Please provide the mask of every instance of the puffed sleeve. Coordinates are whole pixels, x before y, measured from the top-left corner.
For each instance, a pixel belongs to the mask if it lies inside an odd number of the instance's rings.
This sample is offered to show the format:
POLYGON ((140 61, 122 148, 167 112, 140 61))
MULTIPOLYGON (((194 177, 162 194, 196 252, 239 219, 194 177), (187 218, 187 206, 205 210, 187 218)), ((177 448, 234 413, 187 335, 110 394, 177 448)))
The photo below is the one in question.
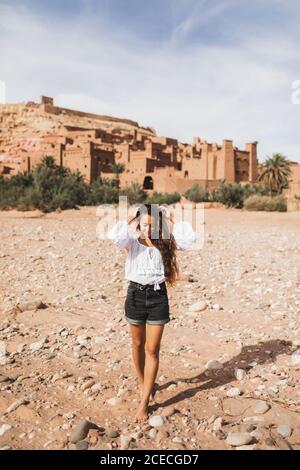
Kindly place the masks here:
POLYGON ((107 238, 113 242, 118 248, 123 249, 129 249, 134 238, 134 234, 131 226, 125 221, 119 221, 109 230, 107 234, 107 238))
POLYGON ((186 221, 182 221, 174 223, 172 232, 176 242, 177 248, 180 250, 187 250, 192 249, 197 244, 198 240, 196 233, 193 229, 190 223, 186 221))

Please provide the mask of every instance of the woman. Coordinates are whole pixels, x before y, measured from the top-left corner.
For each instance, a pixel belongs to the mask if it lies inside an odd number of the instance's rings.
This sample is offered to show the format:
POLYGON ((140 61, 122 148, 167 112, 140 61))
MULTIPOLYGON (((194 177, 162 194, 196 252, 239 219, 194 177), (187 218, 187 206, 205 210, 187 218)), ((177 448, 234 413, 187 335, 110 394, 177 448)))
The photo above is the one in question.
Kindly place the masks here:
POLYGON ((180 222, 174 223, 173 218, 164 206, 159 206, 155 204, 145 204, 138 208, 134 217, 129 217, 127 221, 118 221, 106 235, 118 247, 127 251, 127 256, 125 266, 125 277, 129 282, 125 304, 125 319, 129 323, 132 340, 132 351, 134 364, 141 387, 141 401, 133 421, 137 423, 144 422, 148 417, 148 404, 153 398, 156 377, 158 373, 160 344, 165 324, 170 321, 168 296, 166 284, 174 286, 179 273, 176 257, 176 249, 188 249, 196 240, 196 234, 189 222, 180 222))

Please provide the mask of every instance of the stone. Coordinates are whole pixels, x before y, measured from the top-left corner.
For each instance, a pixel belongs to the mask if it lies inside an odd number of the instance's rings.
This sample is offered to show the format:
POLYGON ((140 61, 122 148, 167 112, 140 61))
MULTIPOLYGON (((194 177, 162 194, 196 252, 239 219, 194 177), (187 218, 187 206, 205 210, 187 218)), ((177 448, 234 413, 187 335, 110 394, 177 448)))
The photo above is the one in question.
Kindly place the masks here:
POLYGON ((157 432, 158 432, 156 428, 151 428, 149 432, 148 433, 149 437, 153 439, 156 437, 157 432))
POLYGON ((81 440, 76 442, 76 449, 79 450, 87 450, 88 448, 88 442, 85 440, 81 440))
POLYGON ((88 420, 84 419, 83 419, 75 426, 70 435, 69 440, 72 443, 76 443, 83 440, 87 437, 89 430, 94 426, 88 420))
POLYGON ((222 426, 223 421, 222 417, 219 417, 215 419, 213 423, 213 431, 216 432, 220 430, 222 426))
POLYGON ((217 370, 222 369, 224 368, 223 364, 222 364, 216 360, 210 360, 206 363, 205 368, 208 370, 217 370))
POLYGON ((17 308, 22 312, 27 311, 47 308, 47 305, 40 300, 36 300, 36 301, 27 302, 25 303, 21 303, 17 304, 17 308))
POLYGON ((14 411, 19 407, 22 405, 25 405, 29 403, 29 401, 28 400, 24 398, 20 398, 14 402, 7 408, 6 413, 9 413, 14 411))
POLYGON ((291 359, 293 365, 300 365, 300 349, 298 350, 292 354, 291 359))
POLYGON ((44 345, 46 341, 46 338, 41 339, 40 341, 34 342, 29 345, 30 350, 33 352, 35 352, 43 348, 44 345))
POLYGON ((6 345, 4 341, 0 341, 0 357, 2 357, 6 356, 7 353, 6 349, 6 345))
POLYGON ((107 437, 113 439, 119 437, 119 432, 117 431, 110 431, 106 433, 107 437))
POLYGON ((232 446, 241 446, 245 445, 250 444, 253 439, 253 437, 247 432, 230 432, 227 437, 225 442, 232 446))
POLYGON ((192 312, 197 312, 204 311, 207 307, 207 305, 206 301, 199 301, 190 306, 189 310, 192 312))
POLYGON ((172 416, 175 412, 175 408, 173 406, 169 406, 167 407, 162 411, 161 415, 165 417, 169 417, 172 416))
POLYGON ((277 427, 277 433, 283 437, 283 438, 287 438, 291 436, 292 432, 292 430, 290 426, 286 424, 282 424, 277 427))
POLYGON ((129 448, 129 445, 131 441, 131 436, 125 435, 121 435, 120 438, 120 446, 121 450, 125 450, 129 448))
POLYGON ((84 391, 90 388, 95 384, 95 380, 91 379, 90 380, 86 382, 81 386, 81 390, 84 391))
POLYGON ((118 397, 113 397, 109 399, 108 398, 107 402, 109 405, 114 406, 115 406, 121 403, 122 401, 122 399, 118 397))
POLYGON ((217 303, 212 305, 213 310, 214 310, 218 311, 222 309, 222 307, 218 304, 217 303))
POLYGON ((230 388, 230 389, 226 391, 226 395, 229 397, 235 397, 241 395, 241 393, 240 389, 236 387, 234 387, 230 388))
POLYGON ((12 428, 12 426, 8 424, 5 423, 5 424, 0 425, 0 436, 3 436, 6 432, 12 428))
POLYGON ((236 368, 234 372, 235 378, 239 381, 243 380, 246 376, 246 371, 243 369, 236 368))
POLYGON ((256 414, 263 414, 267 412, 270 408, 270 405, 264 401, 260 400, 257 400, 252 407, 252 411, 256 414))
POLYGON ((160 415, 154 415, 149 418, 148 423, 153 427, 159 427, 163 425, 164 425, 164 420, 162 416, 160 415))

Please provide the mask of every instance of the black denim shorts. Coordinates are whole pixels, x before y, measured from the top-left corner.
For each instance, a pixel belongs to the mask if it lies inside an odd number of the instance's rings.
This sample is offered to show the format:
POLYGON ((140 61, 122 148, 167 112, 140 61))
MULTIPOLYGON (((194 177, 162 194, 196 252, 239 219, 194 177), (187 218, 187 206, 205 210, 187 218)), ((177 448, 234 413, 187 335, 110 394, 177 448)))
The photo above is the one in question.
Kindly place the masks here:
POLYGON ((164 324, 170 322, 169 311, 169 305, 167 288, 165 282, 159 283, 160 289, 154 291, 154 285, 150 285, 148 284, 143 286, 140 284, 130 281, 127 292, 127 296, 125 302, 125 319, 130 323, 135 325, 148 324, 164 324))

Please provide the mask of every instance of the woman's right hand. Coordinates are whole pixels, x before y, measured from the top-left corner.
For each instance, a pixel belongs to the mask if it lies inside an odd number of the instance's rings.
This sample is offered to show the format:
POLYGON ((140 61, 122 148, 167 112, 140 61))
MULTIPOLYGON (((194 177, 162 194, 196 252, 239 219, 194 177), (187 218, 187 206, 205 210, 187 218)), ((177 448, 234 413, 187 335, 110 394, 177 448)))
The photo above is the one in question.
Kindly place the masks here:
POLYGON ((127 218, 127 223, 130 224, 134 221, 135 217, 133 215, 129 215, 127 218))

